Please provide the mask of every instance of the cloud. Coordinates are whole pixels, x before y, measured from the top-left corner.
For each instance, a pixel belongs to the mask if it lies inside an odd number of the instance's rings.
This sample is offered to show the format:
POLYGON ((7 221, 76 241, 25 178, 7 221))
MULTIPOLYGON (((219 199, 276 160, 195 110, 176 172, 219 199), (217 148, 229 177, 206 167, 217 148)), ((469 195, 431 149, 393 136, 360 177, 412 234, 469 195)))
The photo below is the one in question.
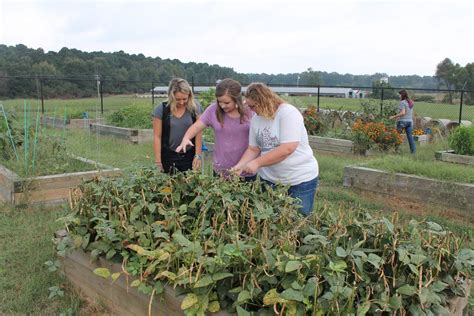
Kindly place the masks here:
POLYGON ((110 52, 122 50, 134 54, 142 53, 147 56, 176 59, 186 62, 203 62, 231 67, 240 72, 251 73, 282 73, 301 72, 310 67, 322 71, 359 74, 385 72, 392 75, 401 74, 433 75, 437 63, 446 57, 463 65, 473 61, 474 51, 474 5, 469 1, 404 1, 312 1, 296 0, 256 1, 246 0, 210 1, 188 0, 160 1, 142 0, 137 2, 108 0, 96 1, 79 0, 74 2, 37 0, 4 1, 0 4, 0 43, 11 45, 21 43, 31 47, 57 51, 63 47, 74 48, 87 51, 101 51, 110 52))

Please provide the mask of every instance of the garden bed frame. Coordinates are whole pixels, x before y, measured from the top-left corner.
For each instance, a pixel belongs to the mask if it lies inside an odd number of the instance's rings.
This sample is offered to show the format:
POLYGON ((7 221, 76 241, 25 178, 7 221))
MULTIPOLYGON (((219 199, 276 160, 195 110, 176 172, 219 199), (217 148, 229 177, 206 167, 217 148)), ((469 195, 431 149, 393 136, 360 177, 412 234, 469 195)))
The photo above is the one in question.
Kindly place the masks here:
POLYGON ((126 128, 113 126, 109 125, 99 124, 92 123, 94 124, 90 124, 91 131, 103 135, 112 136, 112 137, 125 140, 130 142, 134 144, 148 143, 153 141, 153 129, 148 129, 126 128))
POLYGON ((340 153, 353 154, 353 142, 350 140, 341 139, 309 135, 308 137, 309 143, 311 148, 315 149, 317 151, 322 151, 340 153))
POLYGON ((471 212, 474 211, 474 184, 460 183, 444 181, 417 176, 398 173, 393 173, 380 170, 356 166, 346 166, 344 169, 344 186, 372 192, 417 200, 424 202, 437 203, 448 206, 463 209, 471 212))
MULTIPOLYGON (((92 263, 91 257, 82 250, 76 250, 64 257, 62 268, 65 275, 75 287, 80 289, 85 295, 107 306, 111 315, 148 315, 149 310, 150 296, 142 293, 129 285, 133 280, 122 275, 114 282, 110 279, 105 279, 92 273, 97 268, 108 268, 111 273, 122 272, 122 266, 117 263, 112 263, 102 258, 92 263)), ((164 315, 168 316, 185 315, 180 306, 185 296, 177 296, 173 288, 166 285, 163 293, 154 297, 151 307, 151 315, 164 315)), ((216 313, 209 313, 209 315, 221 316, 234 315, 224 311, 220 311, 216 313)))
POLYGON ((90 128, 90 124, 103 123, 104 119, 103 118, 91 119, 67 119, 65 120, 61 118, 53 117, 48 117, 46 116, 42 118, 43 125, 48 127, 72 129, 79 129, 83 128, 85 129, 90 128))
POLYGON ((51 175, 28 178, 24 178, 0 164, 0 202, 7 202, 15 205, 34 204, 56 204, 68 201, 70 197, 70 189, 77 187, 82 181, 91 179, 97 176, 109 177, 113 177, 121 175, 121 169, 111 167, 80 157, 74 158, 84 162, 97 165, 104 168, 104 170, 98 170, 51 175))
POLYGON ((435 152, 435 157, 437 160, 454 163, 467 165, 474 166, 474 156, 464 155, 455 154, 453 150, 449 150, 445 151, 439 151, 435 152))

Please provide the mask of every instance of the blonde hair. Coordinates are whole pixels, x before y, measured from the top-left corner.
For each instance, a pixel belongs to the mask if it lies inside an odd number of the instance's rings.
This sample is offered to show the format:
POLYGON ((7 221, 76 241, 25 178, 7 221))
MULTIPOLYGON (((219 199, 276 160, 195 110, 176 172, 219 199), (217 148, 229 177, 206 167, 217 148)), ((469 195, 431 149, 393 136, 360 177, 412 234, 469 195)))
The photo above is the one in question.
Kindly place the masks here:
MULTIPOLYGON (((249 119, 249 113, 248 108, 244 107, 242 99, 241 90, 241 85, 238 81, 228 78, 222 80, 217 84, 215 96, 218 98, 226 95, 230 97, 235 103, 237 107, 238 112, 240 115, 240 122, 242 123, 249 119)), ((223 128, 224 120, 224 112, 220 106, 217 101, 216 114, 217 119, 223 128)))
POLYGON ((176 102, 175 93, 182 93, 188 95, 188 98, 186 106, 186 110, 192 113, 197 113, 197 108, 191 86, 189 84, 185 79, 179 78, 174 78, 169 82, 168 93, 168 105, 169 103, 171 113, 174 113, 176 109, 176 102))
POLYGON ((258 109, 259 115, 268 119, 273 119, 277 110, 278 106, 286 102, 273 92, 268 86, 263 83, 251 83, 247 88, 245 95, 246 98, 250 98, 255 103, 254 107, 258 109))

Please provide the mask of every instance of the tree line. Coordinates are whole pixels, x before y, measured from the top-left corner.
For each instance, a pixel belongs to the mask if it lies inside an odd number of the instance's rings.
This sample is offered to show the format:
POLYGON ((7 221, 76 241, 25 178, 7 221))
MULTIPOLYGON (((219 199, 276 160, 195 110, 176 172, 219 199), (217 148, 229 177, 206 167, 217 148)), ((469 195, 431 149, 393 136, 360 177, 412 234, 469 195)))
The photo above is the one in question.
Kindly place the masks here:
MULTIPOLYGON (((79 50, 65 47, 57 52, 52 51, 46 52, 41 48, 35 49, 19 44, 15 46, 0 45, 0 98, 31 97, 37 97, 42 89, 44 95, 48 97, 84 97, 96 95, 98 90, 98 78, 103 84, 102 88, 105 93, 113 94, 128 93, 140 93, 152 90, 152 85, 165 85, 174 77, 180 77, 185 78, 196 85, 214 85, 218 79, 229 77, 233 78, 244 84, 256 81, 264 82, 271 85, 312 86, 318 85, 333 86, 339 86, 370 87, 388 74, 378 73, 370 75, 357 75, 318 71, 309 68, 305 71, 300 73, 276 74, 238 73, 233 68, 194 62, 184 63, 176 59, 162 59, 158 57, 147 57, 142 54, 128 54, 122 51, 110 53, 100 52, 86 52, 79 50), (37 79, 26 79, 21 76, 37 77, 37 79)), ((437 72, 436 76, 420 76, 416 75, 398 76, 389 76, 391 85, 396 87, 429 88, 436 89, 441 84, 453 86, 452 80, 437 72)))

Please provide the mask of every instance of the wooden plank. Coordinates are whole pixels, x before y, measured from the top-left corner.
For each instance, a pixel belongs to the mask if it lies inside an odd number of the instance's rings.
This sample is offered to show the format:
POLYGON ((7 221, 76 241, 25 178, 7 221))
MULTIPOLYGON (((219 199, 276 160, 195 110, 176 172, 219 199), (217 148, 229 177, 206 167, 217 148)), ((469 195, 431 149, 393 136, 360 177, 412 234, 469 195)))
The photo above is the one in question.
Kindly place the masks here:
POLYGON ((469 165, 470 165, 474 166, 474 156, 453 154, 455 153, 452 151, 439 151, 435 153, 436 160, 437 159, 443 161, 454 163, 469 165))
POLYGON ((474 211, 474 184, 449 182, 411 175, 396 173, 391 173, 379 170, 364 167, 346 166, 344 169, 344 186, 370 191, 383 194, 388 194, 417 200, 425 202, 437 203, 470 211, 474 211))
MULTIPOLYGON (((65 275, 76 287, 80 289, 88 296, 105 303, 112 315, 147 315, 150 297, 129 286, 133 279, 131 278, 126 279, 124 275, 120 276, 115 282, 100 277, 94 274, 93 270, 99 267, 107 268, 112 272, 122 272, 121 264, 112 263, 102 259, 94 262, 90 261, 90 257, 81 250, 77 250, 63 258, 63 271, 65 275)), ((175 291, 170 286, 165 286, 164 294, 155 296, 152 305, 152 315, 161 315, 172 316, 185 315, 180 307, 184 296, 176 297, 175 291)), ((216 313, 210 313, 210 315, 220 316, 233 315, 223 311, 216 313)))

